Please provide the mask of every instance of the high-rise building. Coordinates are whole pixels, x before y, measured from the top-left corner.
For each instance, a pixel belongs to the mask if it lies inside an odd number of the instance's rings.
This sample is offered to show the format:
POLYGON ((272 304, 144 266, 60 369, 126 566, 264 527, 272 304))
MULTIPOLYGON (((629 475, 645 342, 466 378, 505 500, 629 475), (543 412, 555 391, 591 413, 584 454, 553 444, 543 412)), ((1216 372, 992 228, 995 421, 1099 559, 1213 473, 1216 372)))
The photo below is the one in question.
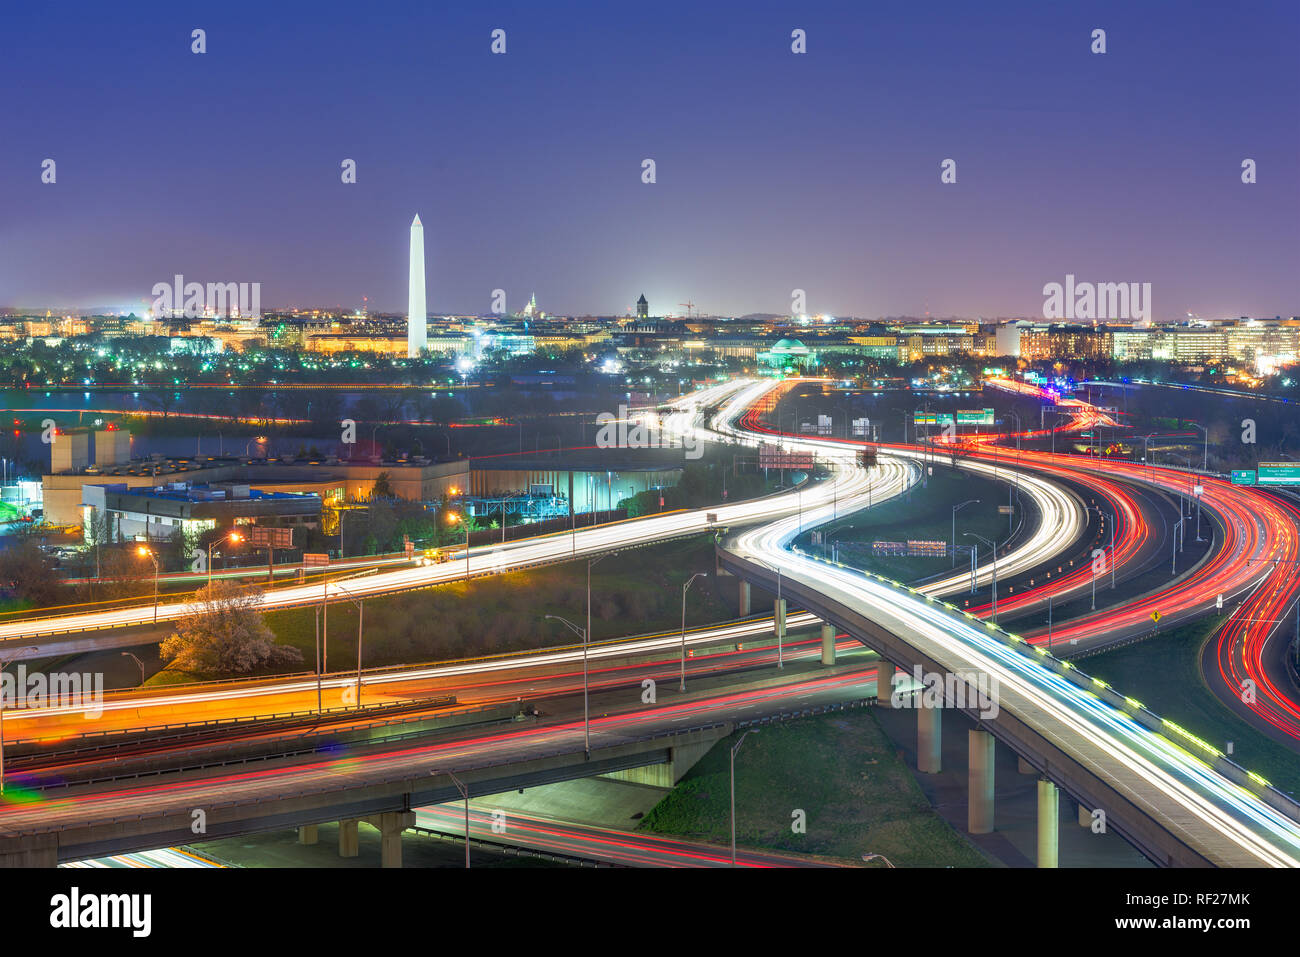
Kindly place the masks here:
POLYGON ((410 228, 410 253, 407 324, 407 351, 409 357, 415 357, 427 344, 427 318, 423 229, 420 219, 417 213, 410 228))

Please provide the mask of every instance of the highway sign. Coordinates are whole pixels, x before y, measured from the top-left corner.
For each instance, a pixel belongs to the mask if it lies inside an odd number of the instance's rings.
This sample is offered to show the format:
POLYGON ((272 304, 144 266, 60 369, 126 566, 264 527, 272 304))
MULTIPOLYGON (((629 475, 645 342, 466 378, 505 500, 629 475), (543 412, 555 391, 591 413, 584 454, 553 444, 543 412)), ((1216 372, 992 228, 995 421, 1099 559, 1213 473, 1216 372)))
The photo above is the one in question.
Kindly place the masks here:
POLYGON ((1157 610, 1153 610, 1150 615, 1150 617, 1154 622, 1158 623, 1161 617, 1161 613, 1157 610))
POLYGON ((292 548, 292 527, 260 526, 254 525, 251 529, 250 545, 261 547, 270 547, 282 549, 292 548))
POLYGON ((955 424, 955 416, 951 413, 938 413, 914 412, 914 424, 919 425, 938 426, 951 425, 955 424))
POLYGON ((956 425, 995 425, 994 410, 990 408, 979 410, 957 410, 955 419, 956 425))
POLYGON ((1300 485, 1300 462, 1292 462, 1270 463, 1260 462, 1257 467, 1257 485, 1300 485))
POLYGON ((1235 485, 1256 485, 1256 474, 1255 470, 1233 470, 1231 474, 1231 483, 1235 485))
POLYGON ((303 553, 303 564, 306 566, 329 565, 329 555, 326 553, 303 553))

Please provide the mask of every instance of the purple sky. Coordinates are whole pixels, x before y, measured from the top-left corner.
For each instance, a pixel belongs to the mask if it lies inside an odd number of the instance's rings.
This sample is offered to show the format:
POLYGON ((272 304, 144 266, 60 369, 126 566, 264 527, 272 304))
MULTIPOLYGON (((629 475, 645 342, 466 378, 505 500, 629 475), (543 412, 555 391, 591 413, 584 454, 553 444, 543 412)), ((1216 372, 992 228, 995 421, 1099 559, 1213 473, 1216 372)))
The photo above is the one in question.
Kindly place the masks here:
POLYGON ((430 312, 488 312, 497 286, 516 310, 535 290, 540 307, 556 313, 623 313, 643 291, 654 313, 677 312, 688 298, 707 313, 789 312, 791 289, 806 289, 808 310, 843 315, 1041 315, 1044 283, 1065 279, 1152 282, 1155 317, 1300 314, 1300 80, 1295 69, 1300 3, 1132 3, 552 3, 399 4, 140 3, 123 6, 91 3, 11 7, 0 40, 5 147, 0 152, 0 306, 147 304, 153 284, 181 273, 193 281, 261 281, 263 306, 315 305, 405 310, 408 223, 417 211, 425 224, 430 312), (790 31, 807 30, 808 54, 790 53, 790 31), (342 159, 358 161, 358 184, 340 183, 342 159), (507 30, 507 54, 490 54, 490 31, 507 30), (957 160, 957 184, 940 184, 940 161, 957 160), (1089 52, 1092 28, 1107 30, 1107 54, 1089 52), (1240 162, 1257 160, 1259 183, 1241 184, 1240 162), (190 53, 192 28, 207 30, 207 54, 190 53), (40 183, 41 161, 57 160, 57 184, 40 183), (658 183, 641 184, 641 160, 656 160, 658 183))

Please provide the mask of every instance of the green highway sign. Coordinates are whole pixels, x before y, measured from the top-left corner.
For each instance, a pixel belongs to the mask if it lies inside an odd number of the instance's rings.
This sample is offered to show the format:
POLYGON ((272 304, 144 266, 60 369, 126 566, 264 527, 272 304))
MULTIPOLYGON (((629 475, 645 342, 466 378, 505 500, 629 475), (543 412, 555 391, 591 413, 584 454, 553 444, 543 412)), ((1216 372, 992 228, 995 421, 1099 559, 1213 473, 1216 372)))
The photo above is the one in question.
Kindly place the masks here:
POLYGON ((950 413, 938 413, 914 412, 914 425, 928 425, 937 426, 950 425, 954 424, 954 416, 950 413))
POLYGON ((956 415, 956 425, 995 425, 994 410, 990 408, 980 410, 957 410, 956 415))
POLYGON ((1260 462, 1257 467, 1257 485, 1300 485, 1300 462, 1290 462, 1270 463, 1260 462))
POLYGON ((1233 470, 1231 474, 1231 483, 1235 485, 1256 485, 1256 472, 1253 470, 1233 470))

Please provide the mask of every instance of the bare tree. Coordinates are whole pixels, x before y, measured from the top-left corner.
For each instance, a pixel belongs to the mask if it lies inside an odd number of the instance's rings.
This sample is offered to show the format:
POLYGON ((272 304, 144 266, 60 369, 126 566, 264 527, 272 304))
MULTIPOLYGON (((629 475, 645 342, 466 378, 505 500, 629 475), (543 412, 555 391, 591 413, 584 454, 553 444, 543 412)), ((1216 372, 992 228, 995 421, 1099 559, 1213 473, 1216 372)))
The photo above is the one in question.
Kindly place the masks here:
POLYGON ((274 635, 264 621, 258 609, 261 590, 255 586, 245 587, 233 582, 218 581, 197 591, 194 602, 178 622, 175 631, 160 644, 160 657, 177 670, 212 677, 246 674, 257 669, 295 664, 303 659, 300 651, 292 647, 276 644, 274 635))

